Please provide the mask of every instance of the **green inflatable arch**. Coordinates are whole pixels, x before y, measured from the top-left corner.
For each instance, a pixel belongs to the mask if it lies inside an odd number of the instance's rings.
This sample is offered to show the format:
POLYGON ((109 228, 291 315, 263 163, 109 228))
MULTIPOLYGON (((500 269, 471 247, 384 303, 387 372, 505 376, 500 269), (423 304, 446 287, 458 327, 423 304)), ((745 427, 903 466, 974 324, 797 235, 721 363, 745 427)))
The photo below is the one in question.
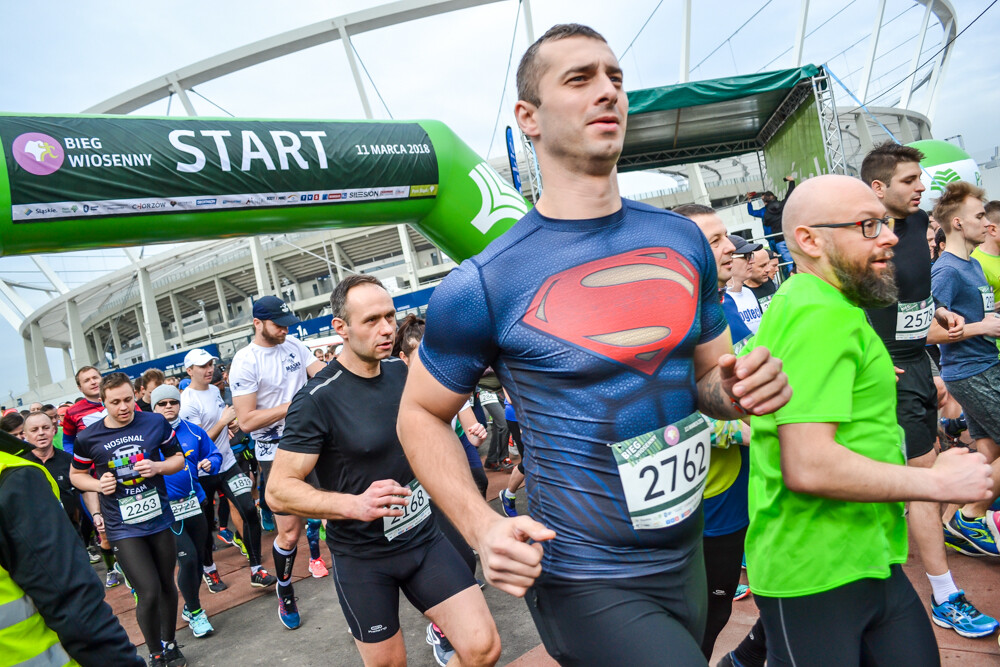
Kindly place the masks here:
POLYGON ((0 140, 5 158, 0 165, 0 256, 243 236, 324 228, 409 223, 458 262, 476 253, 528 211, 527 202, 443 123, 432 121, 393 122, 74 115, 0 115, 0 140))

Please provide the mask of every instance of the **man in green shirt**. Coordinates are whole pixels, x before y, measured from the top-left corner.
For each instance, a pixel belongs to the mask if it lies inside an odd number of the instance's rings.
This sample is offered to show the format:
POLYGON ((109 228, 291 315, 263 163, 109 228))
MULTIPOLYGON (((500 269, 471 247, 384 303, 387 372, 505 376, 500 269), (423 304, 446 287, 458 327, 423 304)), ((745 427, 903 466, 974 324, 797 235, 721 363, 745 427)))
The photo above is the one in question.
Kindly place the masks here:
POLYGON ((984 499, 991 494, 990 469, 982 455, 958 448, 943 453, 931 469, 906 468, 895 408, 895 375, 889 353, 865 318, 863 307, 882 307, 897 298, 890 258, 896 241, 883 205, 863 182, 846 176, 828 175, 807 180, 790 196, 784 210, 783 231, 799 272, 784 283, 773 298, 754 341, 782 359, 794 393, 789 403, 772 415, 754 418, 749 499, 751 521, 747 535, 748 575, 767 635, 768 664, 859 665, 863 659, 874 664, 938 665, 938 650, 927 614, 900 566, 908 557, 904 500, 959 502, 984 499))
MULTIPOLYGON (((993 288, 995 304, 1000 304, 1000 201, 994 200, 985 204, 986 220, 986 237, 984 242, 973 250, 971 255, 978 260, 989 285, 993 288)), ((1000 348, 1000 338, 996 343, 1000 348)))

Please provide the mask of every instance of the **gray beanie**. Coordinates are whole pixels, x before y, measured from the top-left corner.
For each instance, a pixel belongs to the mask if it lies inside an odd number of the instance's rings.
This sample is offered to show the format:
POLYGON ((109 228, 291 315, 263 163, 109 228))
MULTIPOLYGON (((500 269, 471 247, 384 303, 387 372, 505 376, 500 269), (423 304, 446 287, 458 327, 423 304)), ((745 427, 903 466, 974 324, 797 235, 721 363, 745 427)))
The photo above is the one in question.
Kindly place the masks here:
POLYGON ((181 397, 178 388, 170 384, 164 384, 155 388, 151 394, 149 402, 151 406, 155 407, 158 402, 165 399, 173 399, 179 401, 181 397))

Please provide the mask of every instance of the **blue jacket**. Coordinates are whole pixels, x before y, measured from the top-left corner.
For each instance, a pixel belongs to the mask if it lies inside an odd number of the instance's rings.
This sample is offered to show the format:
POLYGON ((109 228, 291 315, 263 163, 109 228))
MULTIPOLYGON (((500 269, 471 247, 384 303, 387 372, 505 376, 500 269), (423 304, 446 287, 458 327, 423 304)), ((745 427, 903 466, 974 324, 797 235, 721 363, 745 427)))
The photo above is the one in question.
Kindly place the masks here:
POLYGON ((201 504, 207 497, 197 480, 198 476, 198 463, 202 460, 209 460, 211 464, 210 474, 218 474, 222 461, 222 456, 207 433, 199 426, 182 419, 174 429, 176 437, 185 457, 185 468, 164 478, 169 500, 177 500, 185 498, 194 490, 201 504))

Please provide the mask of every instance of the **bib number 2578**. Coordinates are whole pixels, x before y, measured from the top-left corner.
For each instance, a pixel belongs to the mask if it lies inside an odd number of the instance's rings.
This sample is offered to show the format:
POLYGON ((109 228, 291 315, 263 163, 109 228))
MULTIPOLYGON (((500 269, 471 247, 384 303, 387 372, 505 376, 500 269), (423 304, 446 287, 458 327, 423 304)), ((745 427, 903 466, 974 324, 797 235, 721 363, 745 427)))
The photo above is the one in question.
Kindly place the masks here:
POLYGON ((634 529, 649 530, 663 528, 683 521, 696 510, 702 499, 710 458, 711 429, 700 413, 696 413, 674 424, 610 446, 616 459, 628 510, 634 529))

